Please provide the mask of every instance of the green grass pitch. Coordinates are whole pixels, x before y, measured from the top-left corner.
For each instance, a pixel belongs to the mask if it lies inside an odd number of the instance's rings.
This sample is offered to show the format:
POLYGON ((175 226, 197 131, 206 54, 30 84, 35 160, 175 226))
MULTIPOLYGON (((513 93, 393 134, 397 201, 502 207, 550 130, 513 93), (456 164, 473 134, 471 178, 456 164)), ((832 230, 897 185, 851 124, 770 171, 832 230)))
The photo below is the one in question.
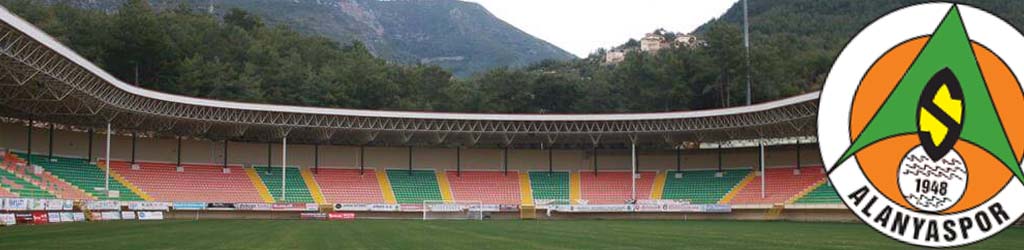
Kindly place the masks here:
MULTIPOLYGON (((549 221, 432 221, 402 220, 316 221, 207 220, 202 221, 116 222, 84 223, 0 228, 0 249, 198 249, 413 249, 713 249, 907 249, 908 247, 886 237, 861 224, 723 221, 627 221, 605 220, 549 221)), ((984 242, 970 246, 979 249, 1019 249, 1024 243, 1024 228, 1011 228, 984 242)))

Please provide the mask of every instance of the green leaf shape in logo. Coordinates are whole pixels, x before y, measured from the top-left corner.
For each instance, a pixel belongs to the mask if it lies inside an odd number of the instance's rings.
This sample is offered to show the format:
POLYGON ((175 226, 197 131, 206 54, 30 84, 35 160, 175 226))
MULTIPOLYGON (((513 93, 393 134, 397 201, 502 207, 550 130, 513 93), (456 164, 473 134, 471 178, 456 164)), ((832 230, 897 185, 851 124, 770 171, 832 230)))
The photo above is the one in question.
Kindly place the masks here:
POLYGON ((1013 172, 1018 179, 1024 180, 1020 166, 1008 140, 979 67, 960 15, 958 7, 954 5, 944 19, 899 83, 859 136, 854 141, 835 165, 840 165, 860 150, 874 143, 896 135, 913 134, 919 131, 917 117, 919 109, 919 101, 928 82, 937 73, 947 69, 951 71, 960 82, 963 93, 963 118, 960 139, 973 143, 988 151, 1013 172))

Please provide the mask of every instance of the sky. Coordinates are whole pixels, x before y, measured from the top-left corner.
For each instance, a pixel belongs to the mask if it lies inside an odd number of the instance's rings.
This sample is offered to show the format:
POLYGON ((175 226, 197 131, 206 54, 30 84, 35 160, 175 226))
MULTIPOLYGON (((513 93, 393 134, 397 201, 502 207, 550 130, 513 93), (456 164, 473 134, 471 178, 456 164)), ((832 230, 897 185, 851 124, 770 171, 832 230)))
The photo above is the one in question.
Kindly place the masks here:
POLYGON ((631 38, 639 38, 658 28, 664 28, 670 31, 683 32, 691 32, 702 24, 724 13, 736 0, 465 0, 482 4, 496 16, 530 34, 562 48, 582 58, 599 48, 607 48, 623 44, 631 38))

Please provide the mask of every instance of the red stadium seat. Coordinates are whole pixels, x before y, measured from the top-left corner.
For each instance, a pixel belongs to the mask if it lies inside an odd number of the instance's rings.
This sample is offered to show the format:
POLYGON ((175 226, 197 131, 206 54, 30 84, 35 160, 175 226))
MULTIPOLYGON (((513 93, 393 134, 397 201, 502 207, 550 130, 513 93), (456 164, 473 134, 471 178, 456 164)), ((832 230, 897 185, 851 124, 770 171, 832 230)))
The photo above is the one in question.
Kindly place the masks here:
POLYGON ((0 187, 0 198, 14 198, 18 197, 17 195, 9 191, 5 188, 0 187))
POLYGON ((361 175, 359 169, 337 169, 321 168, 318 173, 313 175, 320 187, 321 192, 328 203, 385 203, 379 182, 374 169, 366 169, 361 175))
POLYGON ((261 197, 242 167, 229 165, 230 173, 223 173, 223 166, 211 165, 199 165, 191 164, 183 165, 185 171, 177 173, 175 164, 139 162, 140 170, 131 170, 131 164, 126 162, 111 162, 112 170, 119 174, 158 201, 245 202, 262 202, 261 197))
POLYGON ((445 171, 451 188, 453 199, 467 201, 479 201, 484 204, 519 204, 521 201, 519 178, 518 172, 510 170, 507 176, 504 172, 496 171, 461 171, 461 174, 455 171, 445 171))
MULTIPOLYGON (((625 171, 598 171, 596 175, 593 171, 580 171, 581 191, 581 199, 587 200, 588 204, 623 204, 632 198, 632 189, 631 172, 625 171)), ((640 178, 636 180, 636 185, 637 199, 649 199, 653 183, 657 172, 651 171, 639 171, 640 178)))
POLYGON ((801 169, 801 173, 797 176, 794 172, 794 168, 779 168, 767 169, 765 172, 765 197, 761 198, 761 177, 756 177, 740 191, 730 203, 733 204, 774 204, 787 202, 791 198, 823 179, 825 175, 821 167, 808 167, 801 169))

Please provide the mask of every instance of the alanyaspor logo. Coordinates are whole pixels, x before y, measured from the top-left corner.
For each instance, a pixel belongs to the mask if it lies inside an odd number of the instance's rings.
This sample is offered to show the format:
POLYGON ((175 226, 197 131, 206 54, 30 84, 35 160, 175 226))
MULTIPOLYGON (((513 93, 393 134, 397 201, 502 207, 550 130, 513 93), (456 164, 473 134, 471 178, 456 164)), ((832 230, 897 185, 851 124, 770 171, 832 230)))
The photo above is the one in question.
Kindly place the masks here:
POLYGON ((951 247, 967 245, 986 239, 1013 224, 1024 212, 1024 175, 1021 170, 1021 160, 1024 153, 1024 116, 1017 113, 1024 108, 1024 91, 1014 72, 1024 72, 1024 51, 1019 49, 1024 37, 1012 26, 992 14, 963 4, 929 3, 902 8, 879 19, 861 31, 846 47, 837 59, 822 91, 819 108, 818 128, 822 157, 832 184, 844 202, 861 220, 888 237, 913 245, 928 247, 951 247))

